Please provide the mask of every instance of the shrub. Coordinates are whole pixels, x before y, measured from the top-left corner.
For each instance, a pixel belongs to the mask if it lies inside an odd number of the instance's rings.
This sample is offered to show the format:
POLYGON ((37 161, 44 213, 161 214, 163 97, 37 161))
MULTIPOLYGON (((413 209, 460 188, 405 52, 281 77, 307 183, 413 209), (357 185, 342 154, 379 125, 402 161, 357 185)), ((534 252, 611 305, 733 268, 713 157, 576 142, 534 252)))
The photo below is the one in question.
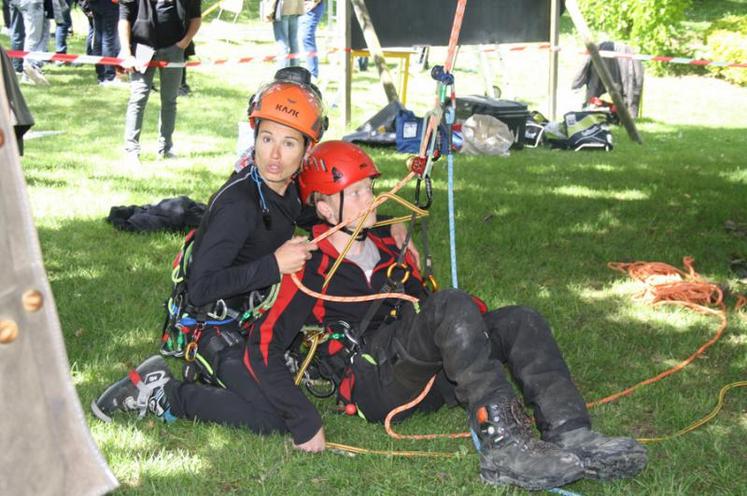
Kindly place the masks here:
MULTIPOLYGON (((681 25, 687 9, 691 4, 691 0, 579 0, 579 4, 588 24, 595 30, 605 32, 614 41, 625 41, 634 46, 642 53, 657 55, 671 55, 686 56, 692 53, 683 48, 681 25)), ((674 67, 659 67, 655 72, 674 70, 674 67)))
MULTIPOLYGON (((747 16, 739 16, 731 15, 713 23, 705 33, 705 50, 703 57, 712 60, 736 63, 742 63, 747 62, 747 16)), ((747 68, 727 68, 707 65, 708 71, 736 84, 747 86, 747 68)))

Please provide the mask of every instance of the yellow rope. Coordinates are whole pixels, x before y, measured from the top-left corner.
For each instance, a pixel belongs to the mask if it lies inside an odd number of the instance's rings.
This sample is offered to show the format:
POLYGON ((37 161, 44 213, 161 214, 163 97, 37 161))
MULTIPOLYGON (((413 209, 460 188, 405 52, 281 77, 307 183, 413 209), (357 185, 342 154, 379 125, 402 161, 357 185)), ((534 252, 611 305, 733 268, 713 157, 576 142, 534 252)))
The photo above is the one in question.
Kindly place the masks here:
POLYGON ((711 420, 716 417, 723 406, 725 397, 728 391, 734 388, 743 387, 747 387, 747 381, 739 381, 727 385, 722 388, 719 393, 719 398, 716 406, 712 411, 702 418, 694 422, 688 426, 672 434, 664 436, 651 438, 638 438, 637 441, 644 443, 654 443, 672 439, 690 432, 700 427, 711 420))
MULTIPOLYGON (((326 446, 331 450, 345 453, 356 454, 367 454, 388 456, 409 457, 452 458, 461 456, 463 452, 394 451, 369 449, 337 443, 327 441, 326 446)), ((686 427, 670 435, 651 438, 636 438, 640 443, 651 443, 660 442, 672 439, 693 431, 715 418, 723 407, 725 396, 732 389, 742 387, 747 387, 747 381, 737 381, 721 388, 718 401, 716 407, 707 415, 686 427)))
POLYGON ((374 450, 336 443, 331 442, 327 442, 326 447, 330 449, 353 454, 371 454, 388 456, 411 457, 449 458, 461 456, 459 452, 444 452, 412 451, 400 451, 374 450))

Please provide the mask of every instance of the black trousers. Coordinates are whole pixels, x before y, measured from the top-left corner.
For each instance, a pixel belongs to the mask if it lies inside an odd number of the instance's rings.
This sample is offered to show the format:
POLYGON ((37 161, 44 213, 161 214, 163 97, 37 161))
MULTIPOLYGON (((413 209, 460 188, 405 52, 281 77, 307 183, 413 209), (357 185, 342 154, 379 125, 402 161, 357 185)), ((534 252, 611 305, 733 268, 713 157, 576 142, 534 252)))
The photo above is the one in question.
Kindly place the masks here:
POLYGON ((352 399, 369 421, 382 421, 391 410, 417 396, 433 375, 440 374, 434 387, 420 409, 431 410, 440 406, 448 395, 449 383, 453 384, 457 400, 471 412, 484 403, 510 399, 515 396, 514 389, 507 377, 504 365, 508 369, 524 396, 525 404, 533 408, 537 426, 545 439, 565 431, 590 425, 589 415, 582 397, 573 383, 569 372, 546 321, 535 311, 519 306, 506 307, 481 315, 468 294, 458 290, 442 290, 432 295, 422 304, 419 314, 408 306, 401 319, 378 331, 366 346, 368 352, 377 359, 376 366, 361 358, 354 361, 355 384, 352 399))
POLYGON ((273 432, 287 432, 287 428, 275 409, 271 406, 246 368, 243 362, 244 345, 236 345, 224 351, 221 360, 218 374, 227 389, 198 383, 179 382, 173 380, 166 384, 166 391, 171 407, 172 414, 179 418, 196 419, 234 426, 248 428, 259 434, 267 434, 273 432))

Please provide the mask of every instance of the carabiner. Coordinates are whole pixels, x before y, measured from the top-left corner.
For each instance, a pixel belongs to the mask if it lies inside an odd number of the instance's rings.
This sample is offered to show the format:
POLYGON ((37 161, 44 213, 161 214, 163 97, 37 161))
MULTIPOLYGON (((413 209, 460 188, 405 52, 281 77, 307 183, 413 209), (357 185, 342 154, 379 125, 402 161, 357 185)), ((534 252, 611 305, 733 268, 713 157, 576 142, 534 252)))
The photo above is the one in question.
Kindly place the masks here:
POLYGON ((219 299, 216 303, 214 308, 212 312, 207 313, 208 316, 216 319, 217 320, 225 320, 228 312, 228 307, 223 299, 219 299), (220 313, 217 312, 220 308, 220 313))
POLYGON ((195 361, 198 347, 197 341, 190 341, 185 348, 184 356, 185 362, 191 363, 195 361))
POLYGON ((401 268, 404 273, 400 282, 401 284, 405 284, 409 280, 410 274, 410 270, 407 264, 394 262, 388 267, 386 275, 390 282, 394 282, 392 279, 393 272, 395 268, 401 268))
POLYGON ((440 288, 440 287, 436 279, 433 275, 428 275, 423 282, 423 286, 430 290, 432 292, 437 292, 440 288))

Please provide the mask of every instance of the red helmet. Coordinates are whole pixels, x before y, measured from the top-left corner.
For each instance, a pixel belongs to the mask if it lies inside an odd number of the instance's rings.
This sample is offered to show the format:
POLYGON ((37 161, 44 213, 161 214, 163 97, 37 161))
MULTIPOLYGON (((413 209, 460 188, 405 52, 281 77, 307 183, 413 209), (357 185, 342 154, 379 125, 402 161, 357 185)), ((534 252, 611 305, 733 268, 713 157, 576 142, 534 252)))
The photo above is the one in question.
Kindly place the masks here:
POLYGON ((307 203, 312 193, 316 192, 327 195, 332 195, 342 191, 347 187, 363 179, 379 177, 380 173, 373 161, 361 148, 356 145, 342 141, 326 141, 314 147, 306 160, 298 177, 299 188, 302 202, 307 203))

